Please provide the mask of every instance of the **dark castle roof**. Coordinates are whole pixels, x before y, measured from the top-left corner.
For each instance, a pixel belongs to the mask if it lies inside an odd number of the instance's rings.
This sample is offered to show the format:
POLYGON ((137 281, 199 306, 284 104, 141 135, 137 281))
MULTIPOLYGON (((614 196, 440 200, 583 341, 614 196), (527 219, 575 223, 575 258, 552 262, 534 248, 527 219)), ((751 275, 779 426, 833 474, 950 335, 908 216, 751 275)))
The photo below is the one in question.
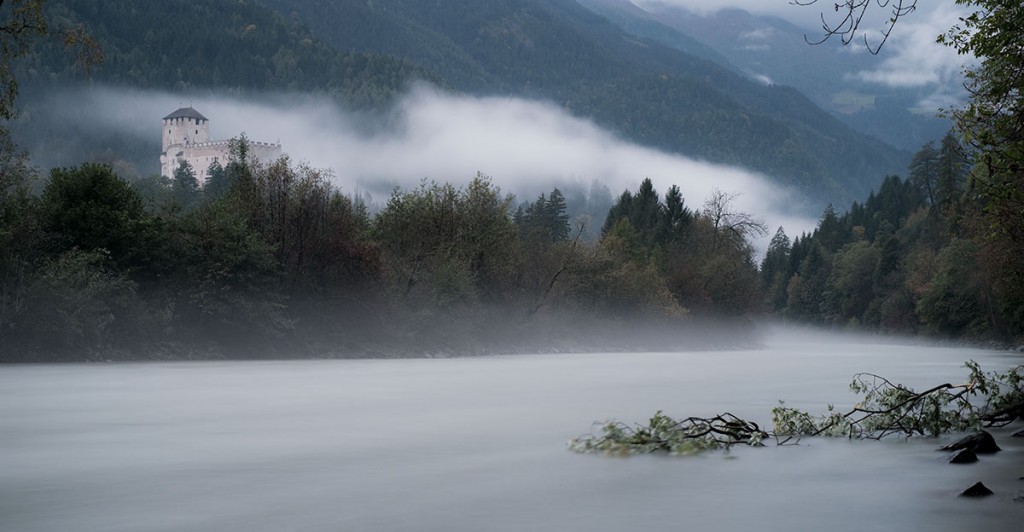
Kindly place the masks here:
POLYGON ((164 120, 180 118, 191 118, 199 120, 208 120, 207 118, 190 106, 186 108, 181 108, 164 117, 164 120))

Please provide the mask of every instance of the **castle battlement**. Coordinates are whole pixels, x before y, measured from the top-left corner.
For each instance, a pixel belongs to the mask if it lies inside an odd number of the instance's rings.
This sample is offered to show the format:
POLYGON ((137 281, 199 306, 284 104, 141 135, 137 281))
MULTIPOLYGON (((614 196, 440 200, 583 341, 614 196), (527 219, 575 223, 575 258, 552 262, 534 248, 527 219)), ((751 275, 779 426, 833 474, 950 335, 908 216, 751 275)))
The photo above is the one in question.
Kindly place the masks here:
MULTIPOLYGON (((179 109, 163 118, 163 148, 160 158, 162 176, 172 178, 181 161, 187 162, 192 168, 200 185, 205 185, 210 165, 216 162, 223 165, 230 160, 231 140, 209 140, 209 119, 191 107, 179 109)), ((282 156, 282 144, 248 140, 249 157, 266 162, 282 156)))
MULTIPOLYGON (((230 148, 231 142, 230 140, 216 140, 218 141, 194 142, 188 143, 183 146, 196 149, 213 147, 216 148, 226 147, 230 148)), ((252 140, 246 142, 250 149, 255 148, 275 148, 280 149, 282 144, 257 141, 250 141, 252 140)))

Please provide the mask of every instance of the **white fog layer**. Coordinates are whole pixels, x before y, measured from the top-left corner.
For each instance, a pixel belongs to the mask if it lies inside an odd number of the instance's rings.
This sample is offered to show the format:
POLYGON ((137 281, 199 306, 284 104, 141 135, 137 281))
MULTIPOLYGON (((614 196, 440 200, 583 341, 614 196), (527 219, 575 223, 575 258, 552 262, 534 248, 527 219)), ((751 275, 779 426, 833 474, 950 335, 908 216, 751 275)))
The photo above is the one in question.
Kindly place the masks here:
POLYGON ((53 95, 49 112, 60 112, 60 106, 75 102, 75 118, 103 127, 158 138, 160 118, 181 106, 192 106, 210 119, 210 139, 227 139, 244 132, 251 140, 279 142, 293 160, 332 171, 336 183, 346 193, 368 193, 382 203, 396 186, 416 187, 423 179, 463 184, 479 172, 491 177, 502 189, 528 201, 558 185, 575 182, 586 185, 595 180, 605 183, 616 196, 627 188, 633 190, 648 176, 661 194, 674 184, 679 186, 689 207, 698 210, 715 188, 736 196, 734 207, 760 217, 772 231, 782 225, 791 236, 814 228, 816 221, 798 214, 807 208, 801 197, 768 181, 766 177, 747 170, 703 162, 630 143, 584 119, 574 117, 550 103, 503 97, 472 97, 447 94, 419 86, 399 102, 385 121, 348 112, 325 98, 304 95, 274 95, 253 99, 183 95, 164 92, 102 88, 53 95))

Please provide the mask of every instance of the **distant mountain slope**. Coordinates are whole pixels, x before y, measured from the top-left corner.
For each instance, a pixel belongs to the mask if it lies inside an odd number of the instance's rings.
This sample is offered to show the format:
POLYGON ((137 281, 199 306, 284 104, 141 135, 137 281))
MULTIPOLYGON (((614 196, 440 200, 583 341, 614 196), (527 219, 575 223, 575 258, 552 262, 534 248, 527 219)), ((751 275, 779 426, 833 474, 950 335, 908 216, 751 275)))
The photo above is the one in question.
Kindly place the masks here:
POLYGON ((669 4, 645 3, 646 12, 627 0, 579 0, 580 4, 605 17, 636 36, 653 39, 672 47, 692 53, 695 48, 686 38, 713 49, 727 64, 752 77, 795 87, 845 123, 902 149, 916 151, 927 141, 941 138, 950 127, 949 121, 935 117, 933 112, 911 111, 928 92, 911 88, 890 88, 858 81, 854 74, 877 67, 889 50, 883 49, 882 56, 850 53, 833 44, 817 46, 809 45, 805 38, 807 31, 779 18, 754 15, 741 9, 724 9, 709 15, 700 14, 669 4))
POLYGON ((732 64, 729 58, 701 41, 663 23, 655 16, 627 0, 576 0, 580 5, 612 22, 627 32, 633 35, 654 40, 670 47, 742 72, 732 64))
MULTIPOLYGON (((30 153, 33 163, 43 169, 87 161, 101 161, 114 164, 122 174, 147 176, 158 173, 159 136, 141 137, 128 132, 97 128, 80 117, 73 102, 57 111, 49 98, 62 98, 65 90, 96 84, 171 91, 183 95, 191 93, 255 95, 267 92, 299 91, 326 94, 354 109, 367 110, 385 108, 406 92, 415 80, 425 80, 443 87, 451 87, 442 77, 408 61, 377 53, 341 52, 315 39, 305 27, 256 2, 233 0, 168 0, 152 1, 120 0, 53 0, 45 4, 49 19, 56 24, 83 24, 101 45, 105 60, 85 77, 57 42, 41 44, 34 55, 16 63, 22 90, 18 103, 24 112, 10 127, 17 142, 30 153)), ((162 109, 157 116, 173 110, 162 109)))
MULTIPOLYGON (((340 52, 314 39, 306 28, 254 2, 218 0, 166 0, 141 2, 133 0, 62 0, 47 3, 50 20, 84 24, 101 45, 105 60, 90 73, 90 80, 134 87, 179 90, 212 89, 240 92, 260 90, 315 90, 325 92, 358 107, 377 106, 391 101, 406 90, 413 79, 425 79, 444 85, 443 79, 407 61, 380 54, 340 52)), ((77 82, 81 78, 59 47, 51 45, 40 49, 34 58, 21 65, 23 82, 29 86, 49 87, 77 82)))
MULTIPOLYGON (((738 165, 764 172, 784 184, 796 186, 818 201, 845 202, 864 195, 886 175, 905 170, 909 155, 850 129, 792 88, 766 86, 708 60, 626 32, 571 0, 478 0, 470 3, 452 0, 262 0, 286 16, 304 22, 318 38, 342 50, 385 53, 407 58, 441 74, 459 89, 475 94, 508 94, 552 100, 577 115, 588 117, 634 141, 716 162, 738 165)), ((690 40, 693 52, 713 57, 715 52, 690 40)))

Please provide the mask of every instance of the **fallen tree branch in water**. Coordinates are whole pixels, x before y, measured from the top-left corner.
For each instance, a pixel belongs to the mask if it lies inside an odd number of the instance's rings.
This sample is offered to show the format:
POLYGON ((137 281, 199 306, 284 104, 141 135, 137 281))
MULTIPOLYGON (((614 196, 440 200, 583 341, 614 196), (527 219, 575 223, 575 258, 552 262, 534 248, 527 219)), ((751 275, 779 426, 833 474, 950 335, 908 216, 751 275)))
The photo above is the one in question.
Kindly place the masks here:
POLYGON ((744 420, 730 413, 724 413, 710 418, 690 417, 677 421, 659 411, 650 420, 647 426, 630 427, 622 423, 610 421, 602 425, 600 436, 589 434, 570 441, 570 448, 578 453, 598 452, 606 454, 623 455, 663 451, 672 454, 693 454, 711 449, 727 448, 739 444, 759 446, 763 445, 762 440, 770 436, 755 423, 744 420))
POLYGON ((983 373, 973 360, 964 365, 970 372, 967 382, 960 384, 944 383, 919 392, 875 374, 861 373, 854 376, 850 389, 863 397, 851 410, 840 414, 830 404, 825 414, 815 417, 806 412, 780 405, 772 410, 773 433, 766 432, 755 423, 727 413, 708 418, 690 417, 678 421, 658 411, 646 425, 629 426, 620 422, 611 421, 601 424, 601 435, 587 434, 570 441, 570 449, 577 452, 622 455, 658 452, 674 454, 692 454, 712 449, 728 449, 735 445, 763 446, 763 440, 774 437, 778 445, 795 443, 803 436, 827 436, 877 440, 891 435, 914 436, 932 436, 987 427, 1002 427, 1024 416, 1024 364, 1004 372, 983 373))

